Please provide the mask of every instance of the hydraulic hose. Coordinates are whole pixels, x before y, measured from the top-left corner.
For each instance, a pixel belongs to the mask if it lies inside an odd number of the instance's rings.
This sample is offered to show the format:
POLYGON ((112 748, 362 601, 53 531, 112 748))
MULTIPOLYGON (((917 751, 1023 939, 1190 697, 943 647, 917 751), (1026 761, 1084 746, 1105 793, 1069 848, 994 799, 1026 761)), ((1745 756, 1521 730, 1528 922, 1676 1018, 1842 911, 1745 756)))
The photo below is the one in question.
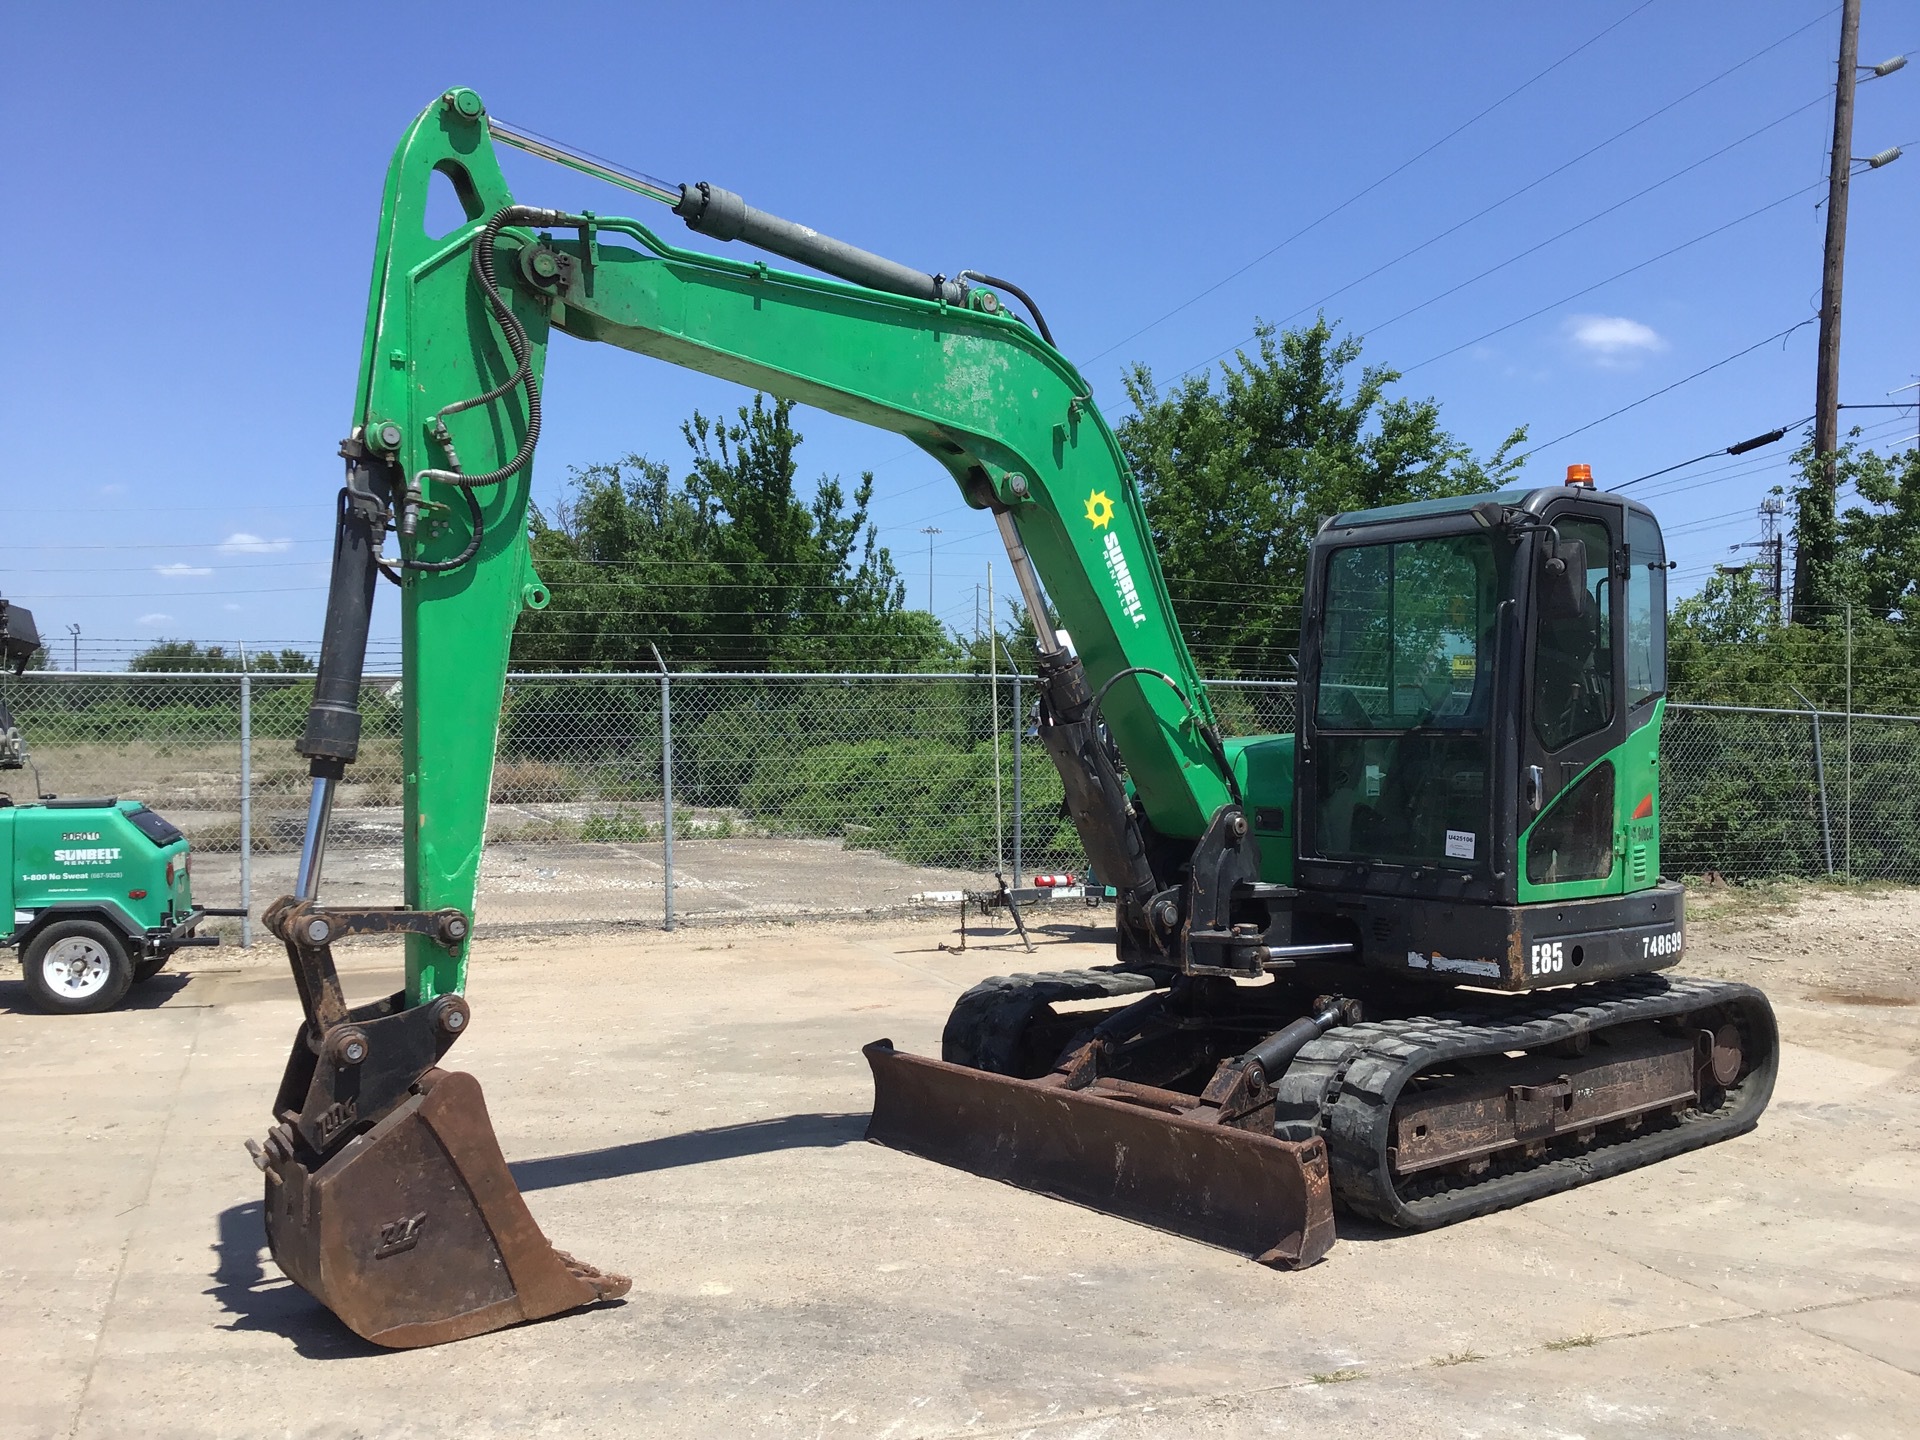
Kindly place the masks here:
POLYGON ((509 377, 481 395, 444 406, 435 415, 434 437, 449 457, 448 468, 424 468, 413 477, 412 490, 418 495, 425 479, 460 487, 468 506, 471 530, 468 543, 456 557, 441 561, 401 560, 404 569, 428 573, 444 573, 464 567, 478 552, 485 535, 483 512, 472 490, 500 483, 522 469, 531 460, 543 422, 539 384, 532 375, 530 338, 499 290, 495 268, 495 253, 499 231, 508 224, 565 225, 584 223, 581 218, 560 211, 515 205, 495 211, 473 244, 472 270, 505 337, 517 367, 509 377), (448 416, 493 402, 518 386, 524 386, 527 400, 527 427, 517 453, 504 465, 478 476, 462 473, 444 421, 448 416))
POLYGON ((1109 678, 1094 695, 1090 712, 1090 722, 1097 730, 1101 705, 1108 690, 1121 679, 1137 674, 1153 676, 1164 682, 1181 701, 1219 768, 1227 789, 1236 805, 1245 803, 1216 726, 1201 722, 1194 706, 1176 680, 1164 671, 1144 666, 1132 666, 1121 670, 1109 678))
POLYGON ((972 280, 984 285, 1009 292, 1021 301, 1031 316, 1040 335, 1050 346, 1055 344, 1051 331, 1038 307, 1026 291, 1008 280, 969 269, 959 272, 961 279, 972 280))

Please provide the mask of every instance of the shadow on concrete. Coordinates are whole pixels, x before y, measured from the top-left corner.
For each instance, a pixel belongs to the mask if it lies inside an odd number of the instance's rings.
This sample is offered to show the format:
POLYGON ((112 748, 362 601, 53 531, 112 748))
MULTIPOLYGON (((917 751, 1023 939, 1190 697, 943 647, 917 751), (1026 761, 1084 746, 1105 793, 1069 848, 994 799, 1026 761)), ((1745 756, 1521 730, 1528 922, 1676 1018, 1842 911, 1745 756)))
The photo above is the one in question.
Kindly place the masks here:
POLYGON ((229 1207, 218 1215, 214 1283, 208 1291, 234 1319, 225 1329, 233 1331, 264 1331, 286 1337, 303 1357, 323 1359, 363 1357, 393 1353, 360 1338, 304 1290, 279 1274, 264 1258, 266 1239, 262 1202, 251 1202, 229 1207))
MULTIPOLYGON (((147 981, 134 985, 116 1010, 151 1010, 163 1007, 189 987, 193 977, 189 974, 174 974, 162 972, 147 981)), ((0 1013, 19 1014, 43 1014, 31 1001, 24 980, 0 980, 0 1013)), ((63 1017, 84 1020, 85 1016, 63 1017)))
POLYGON ((862 1140, 869 1117, 866 1113, 805 1113, 664 1137, 595 1150, 518 1162, 509 1167, 523 1193, 796 1148, 832 1148, 862 1140))

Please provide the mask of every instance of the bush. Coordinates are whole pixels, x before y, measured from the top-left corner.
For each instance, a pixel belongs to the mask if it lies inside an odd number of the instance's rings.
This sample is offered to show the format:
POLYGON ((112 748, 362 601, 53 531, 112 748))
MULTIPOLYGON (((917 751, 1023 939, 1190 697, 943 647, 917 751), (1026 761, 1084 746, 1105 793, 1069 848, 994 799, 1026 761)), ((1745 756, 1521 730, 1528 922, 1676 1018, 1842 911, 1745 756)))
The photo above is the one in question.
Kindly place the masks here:
MULTIPOLYGON (((760 761, 743 790, 742 803, 761 824, 788 832, 840 837, 849 849, 876 849, 908 863, 968 869, 990 869, 996 860, 993 805, 993 752, 990 742, 959 750, 941 741, 919 739, 872 740, 814 746, 794 757, 760 761)), ((1032 854, 1074 853, 1078 847, 1069 823, 1057 817, 1058 777, 1053 778, 1051 805, 1044 794, 1025 796, 1027 848, 1032 854)))

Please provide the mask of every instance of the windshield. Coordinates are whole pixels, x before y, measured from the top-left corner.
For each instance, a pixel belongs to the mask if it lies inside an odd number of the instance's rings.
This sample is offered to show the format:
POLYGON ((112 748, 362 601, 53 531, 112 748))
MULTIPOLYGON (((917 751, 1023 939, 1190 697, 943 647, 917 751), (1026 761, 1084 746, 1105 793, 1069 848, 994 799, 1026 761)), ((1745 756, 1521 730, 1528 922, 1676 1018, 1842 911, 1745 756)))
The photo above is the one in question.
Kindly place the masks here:
POLYGON ((1328 559, 1315 722, 1321 733, 1316 762, 1317 848, 1325 856, 1471 869, 1486 861, 1489 842, 1487 790, 1494 640, 1503 566, 1491 535, 1467 534, 1338 549, 1328 559))
POLYGON ((1493 626, 1499 589, 1491 537, 1471 534, 1403 543, 1352 547, 1335 551, 1328 563, 1318 707, 1319 724, 1332 728, 1480 727, 1486 723, 1493 626))

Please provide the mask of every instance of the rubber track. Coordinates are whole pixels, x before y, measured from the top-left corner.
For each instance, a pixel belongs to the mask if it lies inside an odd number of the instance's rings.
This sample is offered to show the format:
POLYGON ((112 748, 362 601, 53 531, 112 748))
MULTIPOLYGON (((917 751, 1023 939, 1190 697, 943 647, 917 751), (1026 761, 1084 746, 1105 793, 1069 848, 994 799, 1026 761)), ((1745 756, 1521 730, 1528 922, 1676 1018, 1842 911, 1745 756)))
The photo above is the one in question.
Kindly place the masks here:
POLYGON ((967 990, 955 1004, 942 1034, 942 1058, 948 1062, 1004 1074, 1015 1074, 1014 1058, 1026 1028, 1042 1007, 1058 1002, 1130 997, 1167 985, 1168 976, 1116 967, 1022 974, 989 978, 967 990))
POLYGON ((1296 1141, 1322 1134, 1328 1142, 1335 1196, 1351 1209, 1402 1228, 1425 1229, 1492 1212, 1646 1165, 1751 1130, 1770 1097, 1780 1052, 1772 1011, 1761 992, 1743 984, 1648 975, 1454 1012, 1335 1028, 1307 1045, 1277 1084, 1276 1135, 1296 1141), (1419 1194, 1423 1177, 1412 1177, 1403 1195, 1386 1162, 1392 1111, 1403 1086, 1423 1069, 1477 1055, 1538 1049, 1563 1039, 1627 1023, 1682 1015, 1722 1006, 1742 1030, 1748 1070, 1713 1113, 1696 1112, 1626 1137, 1605 1139, 1577 1153, 1496 1163, 1484 1177, 1455 1180, 1437 1193, 1419 1194))

